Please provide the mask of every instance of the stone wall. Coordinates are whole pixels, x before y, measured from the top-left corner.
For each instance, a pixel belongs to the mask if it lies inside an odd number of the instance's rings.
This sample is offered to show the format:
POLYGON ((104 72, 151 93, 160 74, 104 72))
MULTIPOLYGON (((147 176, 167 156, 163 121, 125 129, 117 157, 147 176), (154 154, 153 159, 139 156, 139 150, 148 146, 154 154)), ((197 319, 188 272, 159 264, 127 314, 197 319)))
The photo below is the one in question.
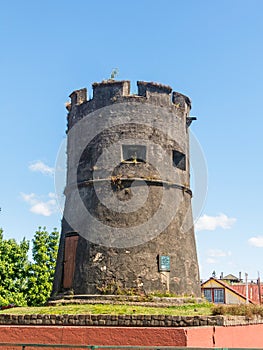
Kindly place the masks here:
POLYGON ((138 326, 145 327, 188 327, 224 325, 224 316, 187 316, 149 315, 73 315, 43 315, 39 314, 27 315, 22 315, 0 314, 0 325, 42 325, 83 326, 112 326, 117 327, 121 326, 130 327, 138 326))
POLYGON ((107 326, 118 327, 122 326, 129 327, 191 327, 214 326, 234 326, 259 324, 263 324, 263 318, 259 316, 250 318, 243 316, 182 316, 160 315, 81 315, 71 315, 67 314, 63 315, 44 315, 40 314, 24 315, 0 314, 0 325, 39 325, 88 326, 107 326))

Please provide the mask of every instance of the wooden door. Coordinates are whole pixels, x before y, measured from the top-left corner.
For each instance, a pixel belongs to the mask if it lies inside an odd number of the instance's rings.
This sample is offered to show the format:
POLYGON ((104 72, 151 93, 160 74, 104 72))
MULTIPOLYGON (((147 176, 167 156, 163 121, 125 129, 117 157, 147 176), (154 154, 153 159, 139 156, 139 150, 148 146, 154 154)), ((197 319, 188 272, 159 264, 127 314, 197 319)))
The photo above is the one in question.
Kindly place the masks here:
POLYGON ((75 269, 76 252, 77 248, 78 240, 79 236, 77 235, 70 235, 65 237, 65 243, 64 258, 64 262, 63 283, 63 288, 68 289, 72 288, 75 269))

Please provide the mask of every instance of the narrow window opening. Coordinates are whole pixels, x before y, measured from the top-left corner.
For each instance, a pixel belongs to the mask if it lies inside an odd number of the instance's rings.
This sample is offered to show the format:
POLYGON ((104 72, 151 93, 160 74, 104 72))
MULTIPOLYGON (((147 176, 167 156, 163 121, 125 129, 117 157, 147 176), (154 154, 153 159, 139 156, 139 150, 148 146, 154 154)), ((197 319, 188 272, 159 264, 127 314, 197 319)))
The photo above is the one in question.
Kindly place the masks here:
POLYGON ((181 153, 181 152, 174 150, 173 151, 173 165, 177 168, 181 169, 182 170, 186 170, 186 158, 185 154, 181 153))
POLYGON ((126 162, 146 162, 146 146, 142 145, 122 145, 122 160, 126 162))

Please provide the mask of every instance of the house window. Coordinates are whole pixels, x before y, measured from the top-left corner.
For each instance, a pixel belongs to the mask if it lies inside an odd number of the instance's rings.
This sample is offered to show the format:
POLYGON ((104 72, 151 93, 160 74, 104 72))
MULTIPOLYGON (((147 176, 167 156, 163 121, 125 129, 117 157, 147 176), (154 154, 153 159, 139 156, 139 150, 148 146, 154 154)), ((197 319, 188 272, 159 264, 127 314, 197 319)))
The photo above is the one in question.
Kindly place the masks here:
POLYGON ((122 159, 123 161, 134 162, 146 162, 146 146, 142 145, 122 145, 122 159))
POLYGON ((173 151, 173 155, 172 153, 173 159, 173 165, 177 168, 181 169, 182 170, 186 170, 186 158, 185 154, 182 153, 178 151, 174 150, 173 151))
POLYGON ((210 302, 212 302, 212 290, 210 289, 204 289, 204 297, 210 302))
POLYGON ((212 302, 218 304, 222 303, 223 305, 225 302, 225 292, 223 288, 203 288, 204 296, 209 302, 212 302))
POLYGON ((224 289, 214 289, 214 303, 224 303, 224 289))

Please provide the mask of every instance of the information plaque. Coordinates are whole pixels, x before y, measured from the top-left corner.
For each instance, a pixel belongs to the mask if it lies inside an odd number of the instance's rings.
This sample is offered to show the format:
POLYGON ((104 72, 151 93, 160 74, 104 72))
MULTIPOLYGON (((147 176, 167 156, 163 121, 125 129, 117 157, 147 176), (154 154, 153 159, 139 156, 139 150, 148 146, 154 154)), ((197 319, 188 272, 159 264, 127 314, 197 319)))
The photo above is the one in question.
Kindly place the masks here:
POLYGON ((170 256, 168 256, 160 255, 159 258, 159 270, 162 271, 170 271, 170 256))

